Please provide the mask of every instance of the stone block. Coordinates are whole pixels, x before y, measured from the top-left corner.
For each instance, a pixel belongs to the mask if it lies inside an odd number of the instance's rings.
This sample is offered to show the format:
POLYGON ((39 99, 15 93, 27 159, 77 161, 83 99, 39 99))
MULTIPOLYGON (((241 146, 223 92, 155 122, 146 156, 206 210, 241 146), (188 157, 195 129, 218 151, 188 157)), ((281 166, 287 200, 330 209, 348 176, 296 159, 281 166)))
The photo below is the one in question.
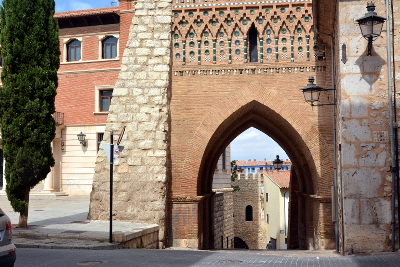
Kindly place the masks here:
MULTIPOLYGON (((170 69, 168 65, 157 65, 154 67, 154 71, 165 72, 169 71, 169 69, 170 69)), ((163 54, 165 54, 161 52, 165 49, 160 49, 157 51, 163 54)))
POLYGON ((140 141, 138 144, 138 148, 141 149, 145 150, 154 148, 154 141, 148 140, 144 140, 146 141, 140 141))
MULTIPOLYGON (((154 56, 164 56, 168 54, 170 48, 168 47, 164 47, 166 48, 158 48, 154 49, 154 56)), ((169 69, 168 67, 167 71, 169 69)))
POLYGON ((119 113, 118 116, 118 120, 123 123, 131 122, 132 120, 132 114, 128 113, 119 113))
POLYGON ((129 89, 127 88, 115 88, 113 91, 113 96, 127 96, 129 93, 129 89))
POLYGON ((377 199, 372 198, 368 199, 360 199, 361 207, 361 224, 375 224, 373 225, 382 224, 390 224, 391 220, 391 204, 390 200, 386 200, 381 198, 377 199))
POLYGON ((343 163, 345 165, 357 165, 357 160, 355 155, 356 151, 355 146, 353 143, 343 143, 342 145, 343 163))
POLYGON ((346 118, 350 117, 350 99, 345 99, 341 101, 340 106, 341 107, 340 112, 340 116, 346 118))
POLYGON ((364 98, 357 96, 352 96, 350 97, 351 101, 351 114, 353 118, 362 117, 364 117, 368 116, 368 107, 364 98))
POLYGON ((152 37, 152 33, 145 32, 147 33, 138 33, 137 35, 138 39, 143 39, 145 40, 152 39, 153 35, 152 37))
POLYGON ((372 86, 374 82, 373 78, 369 75, 355 74, 349 74, 344 77, 341 81, 341 87, 345 90, 347 94, 352 95, 371 95, 373 92, 373 86, 372 86))
POLYGON ((155 21, 156 23, 165 24, 169 24, 173 21, 172 20, 171 16, 157 16, 155 17, 155 21))
POLYGON ((360 121, 355 119, 351 119, 353 120, 344 121, 343 124, 343 130, 342 134, 343 138, 350 142, 354 142, 357 139, 363 142, 372 140, 370 128, 366 123, 360 123, 360 121))
POLYGON ((376 102, 373 102, 370 104, 370 108, 373 110, 378 110, 384 107, 384 103, 380 101, 375 101, 376 102))
POLYGON ((146 132, 150 131, 148 132, 155 131, 156 129, 156 123, 152 122, 148 122, 144 123, 141 123, 139 126, 139 130, 142 131, 146 132))
POLYGON ((385 225, 345 225, 345 234, 346 238, 345 245, 345 251, 348 247, 353 249, 353 253, 362 252, 366 253, 376 251, 384 251, 387 235, 386 228, 385 230, 385 225))
POLYGON ((362 168, 351 168, 343 170, 343 196, 346 198, 351 198, 355 199, 362 198, 378 198, 380 195, 380 188, 382 180, 380 173, 374 168, 360 167, 362 168))
POLYGON ((135 16, 138 18, 140 18, 140 16, 147 16, 149 14, 148 10, 144 9, 137 9, 139 10, 135 10, 135 16))
POLYGON ((147 96, 137 96, 136 101, 138 104, 147 104, 149 100, 147 96))

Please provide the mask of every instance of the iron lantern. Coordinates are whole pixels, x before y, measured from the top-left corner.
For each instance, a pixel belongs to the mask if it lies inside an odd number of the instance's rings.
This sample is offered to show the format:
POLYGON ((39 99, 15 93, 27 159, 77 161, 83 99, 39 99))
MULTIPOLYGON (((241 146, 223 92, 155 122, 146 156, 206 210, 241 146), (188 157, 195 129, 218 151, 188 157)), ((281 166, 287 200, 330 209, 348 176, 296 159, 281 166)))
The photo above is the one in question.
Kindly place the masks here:
POLYGON ((375 5, 371 2, 367 4, 367 10, 368 12, 361 18, 356 20, 358 23, 360 27, 361 31, 363 37, 368 40, 368 56, 371 56, 372 44, 373 41, 377 39, 381 34, 383 23, 384 23, 386 19, 384 17, 378 16, 376 12, 375 11, 375 5))
POLYGON ((275 160, 273 162, 274 169, 280 170, 282 167, 283 162, 280 158, 279 160, 279 155, 277 155, 275 160))
POLYGON ((313 78, 312 76, 308 78, 309 84, 305 87, 301 89, 302 91, 306 102, 310 103, 313 107, 314 103, 315 102, 317 102, 319 100, 320 92, 324 90, 324 89, 314 84, 314 76, 313 78))
POLYGON ((87 136, 81 132, 80 134, 77 134, 78 140, 82 146, 86 146, 85 136, 87 136))

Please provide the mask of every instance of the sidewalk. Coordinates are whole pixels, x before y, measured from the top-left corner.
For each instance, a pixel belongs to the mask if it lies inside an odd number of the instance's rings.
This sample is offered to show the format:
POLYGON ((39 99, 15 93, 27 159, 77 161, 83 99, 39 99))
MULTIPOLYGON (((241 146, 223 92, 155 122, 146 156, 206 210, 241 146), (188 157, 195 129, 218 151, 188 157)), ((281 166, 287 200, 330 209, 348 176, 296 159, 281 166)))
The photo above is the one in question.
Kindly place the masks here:
MULTIPOLYGON (((19 218, 19 213, 14 213, 6 196, 0 196, 0 207, 10 218, 13 224, 13 242, 17 247, 30 248, 90 249, 115 249, 122 248, 122 244, 117 242, 109 243, 109 222, 105 221, 91 221, 87 220, 89 208, 89 196, 30 196, 30 203, 28 221, 28 229, 20 229, 16 228, 19 218)), ((158 231, 158 225, 120 222, 113 222, 113 239, 120 241, 127 241, 139 238, 144 235, 158 231)))

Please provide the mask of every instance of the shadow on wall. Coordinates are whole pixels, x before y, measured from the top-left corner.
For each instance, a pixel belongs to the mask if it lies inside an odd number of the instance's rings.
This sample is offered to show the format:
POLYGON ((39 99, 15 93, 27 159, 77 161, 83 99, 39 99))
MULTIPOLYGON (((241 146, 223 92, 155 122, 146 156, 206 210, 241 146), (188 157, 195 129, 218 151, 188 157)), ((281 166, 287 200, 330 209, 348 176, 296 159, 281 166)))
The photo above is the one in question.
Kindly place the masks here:
MULTIPOLYGON (((367 47, 363 54, 355 61, 355 65, 359 66, 359 73, 354 75, 359 76, 361 73, 361 77, 358 77, 358 79, 354 79, 353 81, 349 80, 346 82, 355 83, 360 83, 354 86, 356 87, 351 86, 350 88, 357 88, 355 93, 371 93, 373 90, 372 86, 378 79, 382 70, 383 65, 387 62, 380 56, 375 53, 373 48, 372 51, 373 56, 366 56, 368 51, 367 47), (365 83, 369 85, 370 86, 365 86, 365 83)), ((351 77, 352 75, 348 75, 351 77)))

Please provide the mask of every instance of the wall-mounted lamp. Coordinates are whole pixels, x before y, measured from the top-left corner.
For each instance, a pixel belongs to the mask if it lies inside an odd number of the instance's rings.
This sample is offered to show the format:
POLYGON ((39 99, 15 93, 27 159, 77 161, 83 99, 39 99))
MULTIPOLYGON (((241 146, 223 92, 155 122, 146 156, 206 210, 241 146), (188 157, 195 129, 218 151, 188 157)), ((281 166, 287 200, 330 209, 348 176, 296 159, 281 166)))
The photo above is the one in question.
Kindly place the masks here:
POLYGON ((86 135, 81 132, 80 134, 77 134, 78 140, 79 141, 81 145, 85 147, 86 145, 85 137, 86 135))
POLYGON ((306 102, 310 104, 312 106, 334 105, 335 105, 335 103, 321 104, 316 104, 314 103, 319 101, 320 93, 323 92, 334 90, 336 89, 325 89, 314 84, 314 77, 310 76, 308 80, 309 82, 309 84, 305 87, 299 90, 301 90, 302 91, 306 102))
POLYGON ((277 155, 275 160, 273 162, 274 169, 279 170, 282 168, 283 161, 280 159, 279 160, 279 155, 277 155))
POLYGON ((382 17, 377 15, 375 11, 375 6, 371 1, 367 6, 368 13, 365 13, 365 16, 361 18, 356 20, 360 26, 361 32, 364 38, 368 40, 368 56, 371 56, 372 42, 378 38, 381 34, 383 23, 384 23, 386 19, 382 17))

